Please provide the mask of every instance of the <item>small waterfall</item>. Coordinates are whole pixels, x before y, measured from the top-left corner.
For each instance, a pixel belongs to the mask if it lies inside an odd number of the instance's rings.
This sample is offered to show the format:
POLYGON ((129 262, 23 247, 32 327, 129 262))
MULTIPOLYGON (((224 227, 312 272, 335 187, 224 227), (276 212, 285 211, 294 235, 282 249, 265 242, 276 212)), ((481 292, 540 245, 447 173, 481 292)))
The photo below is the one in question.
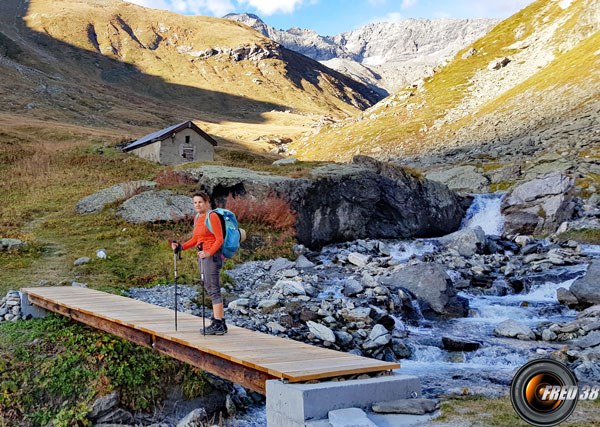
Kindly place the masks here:
POLYGON ((466 228, 473 228, 479 225, 487 235, 501 235, 503 230, 504 220, 500 212, 501 202, 506 193, 494 193, 492 194, 477 194, 473 195, 474 199, 471 205, 468 209, 461 225, 461 229, 466 228))

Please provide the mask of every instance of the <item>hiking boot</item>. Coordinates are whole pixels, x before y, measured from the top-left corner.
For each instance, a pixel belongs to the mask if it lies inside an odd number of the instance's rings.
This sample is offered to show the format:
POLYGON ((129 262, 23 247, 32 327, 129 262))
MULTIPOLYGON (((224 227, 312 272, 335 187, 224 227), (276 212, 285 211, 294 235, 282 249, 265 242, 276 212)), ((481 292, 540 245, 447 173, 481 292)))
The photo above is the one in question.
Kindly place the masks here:
POLYGON ((226 326, 224 320, 218 320, 216 319, 212 321, 211 325, 207 327, 204 331, 205 336, 206 335, 224 335, 227 331, 226 326))
MULTIPOLYGON (((221 320, 224 326, 225 332, 228 332, 228 329, 226 323, 225 318, 222 318, 221 320)), ((212 323, 213 321, 214 323, 215 319, 213 315, 212 314, 210 319, 212 323)))

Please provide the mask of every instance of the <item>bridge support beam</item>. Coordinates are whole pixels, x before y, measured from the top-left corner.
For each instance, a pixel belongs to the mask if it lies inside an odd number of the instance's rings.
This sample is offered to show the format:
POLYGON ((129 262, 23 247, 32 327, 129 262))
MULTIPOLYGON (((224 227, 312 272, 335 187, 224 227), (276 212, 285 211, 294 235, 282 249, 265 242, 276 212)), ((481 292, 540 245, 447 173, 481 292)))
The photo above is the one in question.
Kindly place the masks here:
POLYGON ((285 383, 280 380, 270 380, 266 382, 266 405, 267 427, 304 427, 326 425, 329 411, 346 408, 353 408, 370 409, 374 403, 379 402, 420 397, 421 393, 420 381, 417 377, 395 374, 359 380, 337 381, 329 381, 312 384, 285 383))

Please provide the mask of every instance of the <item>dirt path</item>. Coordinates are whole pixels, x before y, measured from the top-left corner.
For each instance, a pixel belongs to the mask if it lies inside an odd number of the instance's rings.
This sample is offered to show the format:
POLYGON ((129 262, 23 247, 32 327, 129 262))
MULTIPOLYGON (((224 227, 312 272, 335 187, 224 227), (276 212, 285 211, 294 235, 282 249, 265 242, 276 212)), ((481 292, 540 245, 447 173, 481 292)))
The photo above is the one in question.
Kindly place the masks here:
POLYGON ((14 277, 16 283, 22 286, 38 285, 43 279, 56 284, 68 278, 70 273, 66 247, 61 243, 43 236, 43 233, 35 233, 47 217, 40 217, 26 224, 22 229, 24 233, 31 233, 35 234, 37 242, 41 244, 43 248, 41 257, 34 260, 29 268, 23 269, 19 277, 14 277))

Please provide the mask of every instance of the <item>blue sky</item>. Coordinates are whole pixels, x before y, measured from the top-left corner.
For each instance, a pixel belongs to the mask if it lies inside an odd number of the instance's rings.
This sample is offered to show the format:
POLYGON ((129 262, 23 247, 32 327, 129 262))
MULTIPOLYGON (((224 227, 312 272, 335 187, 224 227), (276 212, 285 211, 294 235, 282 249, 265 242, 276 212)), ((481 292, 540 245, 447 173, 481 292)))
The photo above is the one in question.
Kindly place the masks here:
POLYGON ((484 17, 504 19, 531 3, 533 0, 455 0, 451 2, 444 0, 270 0, 126 0, 147 7, 170 10, 177 13, 191 15, 204 15, 220 17, 228 13, 241 13, 245 12, 257 14, 268 25, 285 30, 292 27, 313 29, 322 35, 333 35, 355 29, 371 22, 394 21, 410 18, 473 18, 484 17))

